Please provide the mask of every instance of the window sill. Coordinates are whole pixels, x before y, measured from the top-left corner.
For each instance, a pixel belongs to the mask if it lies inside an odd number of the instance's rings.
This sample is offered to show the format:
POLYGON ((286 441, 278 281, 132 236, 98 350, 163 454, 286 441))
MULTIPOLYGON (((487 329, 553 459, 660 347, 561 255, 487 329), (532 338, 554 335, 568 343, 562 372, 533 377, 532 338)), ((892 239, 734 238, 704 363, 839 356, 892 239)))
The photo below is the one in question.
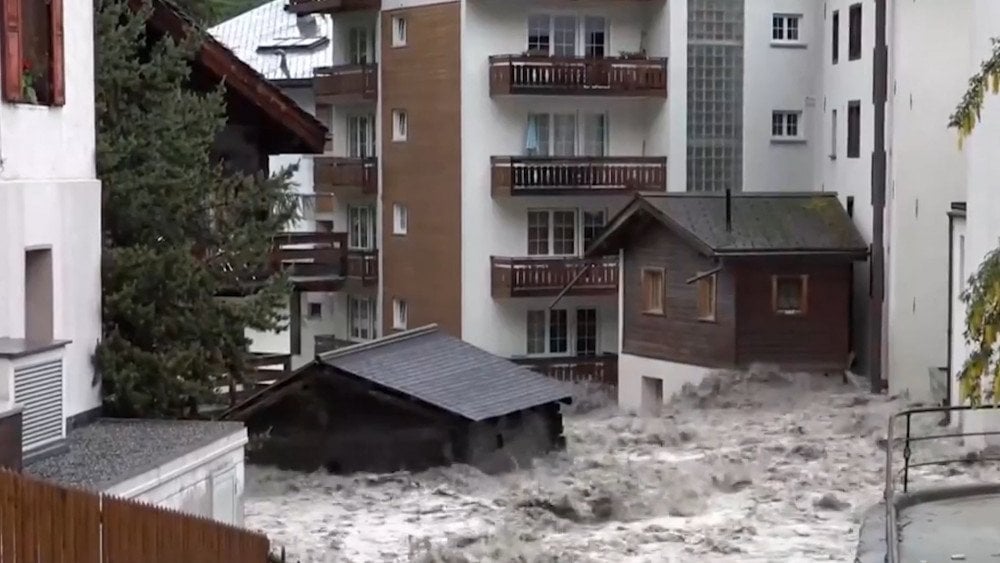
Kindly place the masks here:
POLYGON ((395 237, 403 237, 407 235, 409 233, 405 232, 394 232, 391 234, 395 237))
POLYGON ((771 137, 770 142, 773 144, 807 144, 807 139, 803 137, 771 137))
POLYGON ((781 317, 801 317, 806 314, 802 311, 775 311, 775 315, 781 317))
POLYGON ((27 109, 34 111, 43 111, 57 109, 61 106, 39 103, 35 104, 27 102, 7 102, 10 104, 18 108, 22 108, 27 109))
POLYGON ((772 40, 770 44, 772 48, 800 49, 805 49, 809 46, 807 43, 798 41, 786 41, 772 40))
POLYGON ((664 317, 666 312, 662 311, 647 311, 643 310, 641 314, 651 316, 664 317))
POLYGON ((700 317, 697 319, 699 322, 706 323, 713 323, 713 324, 717 322, 717 320, 715 316, 710 316, 712 317, 700 317))

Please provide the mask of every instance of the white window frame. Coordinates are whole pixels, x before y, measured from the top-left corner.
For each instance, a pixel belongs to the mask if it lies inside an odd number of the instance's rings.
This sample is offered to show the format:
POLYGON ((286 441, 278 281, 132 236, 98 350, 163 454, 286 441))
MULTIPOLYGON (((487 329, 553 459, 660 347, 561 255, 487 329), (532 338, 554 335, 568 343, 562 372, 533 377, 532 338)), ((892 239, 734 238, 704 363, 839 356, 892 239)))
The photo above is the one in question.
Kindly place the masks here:
POLYGON ((607 15, 586 13, 566 12, 538 12, 529 14, 525 21, 525 49, 530 51, 531 26, 532 20, 538 18, 546 18, 548 26, 548 47, 546 55, 553 57, 565 57, 569 56, 580 57, 586 56, 586 51, 588 46, 587 27, 587 19, 594 20, 601 19, 604 23, 604 57, 610 56, 611 50, 611 32, 610 19, 607 15), (573 51, 571 56, 565 53, 556 56, 556 19, 574 18, 574 26, 573 51))
POLYGON ((804 130, 804 112, 800 110, 773 110, 771 113, 771 138, 772 142, 805 142, 806 138, 804 130), (795 134, 789 134, 790 120, 792 115, 795 119, 795 134), (775 133, 774 126, 776 118, 780 118, 780 132, 775 133))
POLYGON ((581 214, 579 209, 573 208, 532 208, 527 210, 526 223, 526 244, 529 256, 540 258, 551 257, 567 257, 579 255, 581 243, 581 214), (573 240, 573 252, 569 253, 555 253, 555 223, 554 218, 555 214, 562 212, 571 212, 573 215, 574 235, 573 240), (548 217, 547 249, 546 253, 530 254, 530 218, 532 213, 546 213, 548 217))
POLYGON ((405 299, 393 298, 393 327, 397 330, 406 330, 408 325, 408 305, 405 299))
POLYGON ((577 341, 579 333, 578 326, 578 310, 595 310, 595 357, 602 354, 601 339, 602 334, 601 325, 602 316, 600 309, 596 307, 575 307, 577 308, 529 310, 525 312, 525 356, 535 358, 547 358, 574 357, 578 356, 580 352, 577 348, 577 341), (567 327, 566 332, 567 343, 565 352, 551 352, 552 336, 552 312, 558 310, 565 311, 567 327), (530 340, 529 328, 532 313, 542 313, 544 320, 544 352, 529 352, 530 340))
POLYGON ((393 142, 405 142, 408 138, 408 116, 406 111, 401 109, 392 109, 393 142))
POLYGON ((407 46, 407 21, 405 17, 399 16, 394 16, 391 18, 392 32, 392 47, 396 48, 407 46))
POLYGON ((610 125, 610 115, 606 112, 589 112, 577 111, 552 113, 542 112, 532 112, 527 115, 525 123, 525 144, 524 151, 527 156, 580 156, 603 157, 609 155, 610 125), (568 122, 564 119, 572 116, 573 129, 573 147, 572 154, 556 154, 557 133, 556 128, 557 117, 564 118, 563 125, 568 122), (528 148, 530 144, 531 121, 540 119, 546 126, 535 125, 536 133, 540 138, 534 139, 538 146, 533 149, 528 148), (601 138, 595 138, 592 134, 596 128, 601 138), (601 151, 589 150, 599 145, 601 151))
POLYGON ((772 46, 800 46, 805 45, 803 34, 803 15, 792 13, 772 13, 771 36, 771 42, 772 46), (795 38, 789 38, 790 33, 794 28, 795 38), (792 21, 796 22, 794 26, 790 25, 792 21), (775 37, 780 34, 782 37, 775 37))
POLYGON ((348 327, 350 339, 354 341, 366 341, 375 339, 377 337, 375 329, 376 324, 377 306, 374 298, 359 298, 352 296, 348 296, 348 327), (368 330, 368 337, 362 336, 362 330, 368 330), (367 326, 360 326, 363 324, 367 324, 367 326))
POLYGON ((352 26, 348 32, 348 59, 351 64, 371 64, 375 63, 375 34, 374 29, 370 26, 362 26, 352 26))
POLYGON ((393 234, 398 235, 406 235, 408 232, 408 209, 406 205, 399 203, 393 203, 393 234))
POLYGON ((348 248, 354 250, 374 250, 376 247, 376 227, 377 219, 375 206, 371 205, 348 205, 348 248))
POLYGON ((376 156, 377 137, 376 139, 377 130, 375 118, 375 114, 361 114, 347 116, 348 148, 348 156, 354 158, 363 158, 376 156))

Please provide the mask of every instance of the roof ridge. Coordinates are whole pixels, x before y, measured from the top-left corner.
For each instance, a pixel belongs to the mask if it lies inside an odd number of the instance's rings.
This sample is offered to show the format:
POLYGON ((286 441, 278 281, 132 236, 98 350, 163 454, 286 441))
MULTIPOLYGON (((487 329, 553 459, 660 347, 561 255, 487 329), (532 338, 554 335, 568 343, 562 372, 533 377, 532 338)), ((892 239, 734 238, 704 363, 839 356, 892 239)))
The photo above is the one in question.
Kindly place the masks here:
POLYGON ((338 358, 358 352, 381 347, 386 345, 436 332, 439 328, 436 323, 397 333, 367 342, 363 342, 323 353, 317 354, 316 358, 321 361, 325 361, 338 358))

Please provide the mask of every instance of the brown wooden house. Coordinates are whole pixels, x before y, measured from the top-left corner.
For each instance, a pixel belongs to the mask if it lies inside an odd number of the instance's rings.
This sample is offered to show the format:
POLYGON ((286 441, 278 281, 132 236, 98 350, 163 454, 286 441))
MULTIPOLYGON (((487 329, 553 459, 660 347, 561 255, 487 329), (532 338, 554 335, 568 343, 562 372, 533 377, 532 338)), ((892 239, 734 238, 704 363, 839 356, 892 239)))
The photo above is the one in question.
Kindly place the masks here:
POLYGON ((623 330, 620 366, 621 396, 624 403, 636 403, 643 377, 665 380, 668 391, 697 378, 705 371, 691 368, 747 368, 754 364, 771 364, 787 370, 834 371, 848 368, 850 352, 852 263, 867 256, 867 246, 835 194, 828 193, 686 194, 640 195, 619 214, 587 251, 589 256, 603 256, 618 251, 622 253, 622 302, 620 320, 623 330))

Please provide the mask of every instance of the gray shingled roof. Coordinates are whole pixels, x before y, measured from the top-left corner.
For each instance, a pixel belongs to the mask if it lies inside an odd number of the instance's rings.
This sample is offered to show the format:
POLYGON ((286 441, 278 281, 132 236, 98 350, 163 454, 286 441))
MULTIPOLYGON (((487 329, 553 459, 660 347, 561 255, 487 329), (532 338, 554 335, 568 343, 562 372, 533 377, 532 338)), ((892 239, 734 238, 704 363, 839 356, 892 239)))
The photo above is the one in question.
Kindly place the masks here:
POLYGON ((731 230, 726 228, 726 199, 724 194, 693 194, 641 195, 617 217, 610 222, 609 229, 595 244, 595 248, 601 247, 622 228, 626 227, 635 212, 645 209, 695 242, 718 254, 802 252, 838 252, 850 254, 861 254, 867 251, 867 245, 835 194, 828 193, 744 193, 731 195, 731 230))
POLYGON ((331 32, 328 20, 318 16, 305 16, 301 18, 284 10, 287 0, 273 0, 258 7, 219 24, 209 30, 212 36, 235 53, 239 58, 270 80, 312 79, 315 68, 330 66, 332 62, 332 52, 331 32), (282 70, 279 46, 284 46, 288 74, 282 70), (264 51, 257 50, 262 47, 272 46, 264 51), (311 44, 312 48, 302 48, 311 44))
POLYGON ((392 336, 383 340, 333 351, 319 356, 320 362, 381 386, 412 397, 422 402, 474 421, 479 421, 554 402, 568 400, 571 394, 567 385, 534 372, 442 332, 431 326, 392 336))

